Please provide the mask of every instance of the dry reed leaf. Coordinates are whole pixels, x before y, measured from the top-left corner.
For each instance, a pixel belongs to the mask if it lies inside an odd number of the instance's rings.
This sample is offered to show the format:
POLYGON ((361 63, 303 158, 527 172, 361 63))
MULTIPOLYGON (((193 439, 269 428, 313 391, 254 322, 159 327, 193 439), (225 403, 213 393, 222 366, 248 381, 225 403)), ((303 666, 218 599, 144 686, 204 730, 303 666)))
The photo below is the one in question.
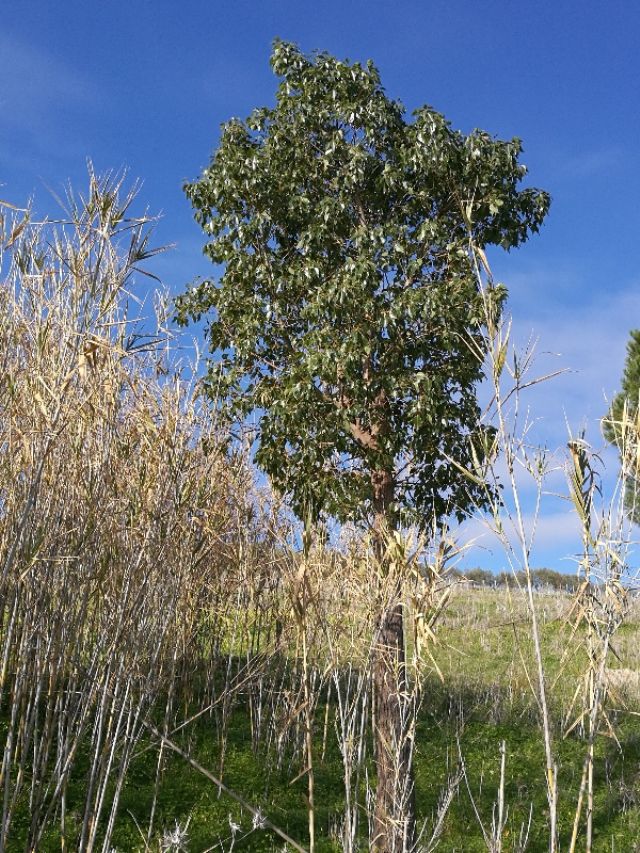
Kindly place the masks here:
POLYGON ((4 249, 8 249, 12 247, 16 242, 20 236, 23 232, 27 224, 27 219, 25 218, 19 223, 14 227, 12 231, 4 245, 4 249))

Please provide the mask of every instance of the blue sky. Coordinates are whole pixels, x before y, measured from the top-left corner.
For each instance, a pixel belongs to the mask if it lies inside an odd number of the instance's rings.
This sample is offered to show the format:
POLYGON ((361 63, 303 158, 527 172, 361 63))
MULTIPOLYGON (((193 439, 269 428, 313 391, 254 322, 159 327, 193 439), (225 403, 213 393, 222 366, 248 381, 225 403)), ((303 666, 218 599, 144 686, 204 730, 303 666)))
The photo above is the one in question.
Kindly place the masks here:
MULTIPOLYGON (((164 213, 157 240, 178 245, 158 266, 174 293, 208 268, 201 256, 202 240, 180 187, 198 175, 215 146, 221 122, 272 101, 276 84, 267 62, 275 36, 297 42, 305 51, 320 49, 355 60, 374 59, 387 91, 411 109, 428 102, 464 132, 479 126, 501 137, 521 136, 532 183, 552 193, 552 209, 543 231, 517 252, 491 257, 495 273, 508 284, 517 340, 524 341, 533 333, 542 354, 540 368, 569 367, 572 371, 529 396, 538 436, 553 447, 565 444, 567 419, 574 431, 585 425, 593 443, 600 444, 597 422, 619 382, 628 330, 640 324, 640 276, 636 249, 639 225, 640 173, 635 163, 640 143, 640 5, 626 1, 561 0, 524 3, 490 0, 369 1, 241 0, 234 2, 115 0, 107 2, 24 0, 5 9, 0 27, 0 197, 19 204, 34 193, 39 208, 52 206, 46 185, 58 190, 68 180, 81 188, 88 156, 99 171, 125 166, 144 182, 141 198, 151 211, 164 213)), ((574 529, 566 522, 564 505, 550 498, 543 513, 535 562, 554 564, 577 548, 574 529)), ((489 550, 478 562, 495 565, 501 558, 489 550)), ((612 472, 616 456, 608 454, 612 472)))

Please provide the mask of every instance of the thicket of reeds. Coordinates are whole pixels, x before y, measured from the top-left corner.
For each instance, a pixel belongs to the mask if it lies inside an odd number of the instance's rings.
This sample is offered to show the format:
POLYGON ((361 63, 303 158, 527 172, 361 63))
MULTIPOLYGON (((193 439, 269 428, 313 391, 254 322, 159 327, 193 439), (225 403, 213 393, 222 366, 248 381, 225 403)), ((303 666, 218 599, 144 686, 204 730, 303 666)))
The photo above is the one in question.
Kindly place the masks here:
POLYGON ((140 304, 142 271, 151 254, 148 219, 129 214, 135 193, 125 194, 120 179, 91 176, 86 197, 68 196, 63 222, 35 222, 28 211, 3 210, 0 334, 0 521, 1 703, 4 740, 0 778, 0 849, 40 849, 46 832, 57 823, 62 849, 106 850, 118 813, 119 794, 149 714, 161 705, 170 719, 176 700, 214 687, 211 665, 224 634, 219 596, 243 596, 252 587, 241 574, 249 562, 237 559, 243 536, 251 536, 250 521, 243 516, 245 464, 225 457, 208 409, 195 399, 191 374, 167 358, 161 302, 140 304), (81 788, 81 804, 68 809, 68 790, 73 782, 81 788))
MULTIPOLYGON (((463 743, 466 676, 451 661, 457 632, 491 644, 488 620, 474 615, 491 592, 466 590, 454 567, 460 551, 445 530, 428 537, 390 536, 385 577, 378 572, 363 532, 347 531, 330 545, 322 531, 299 529, 281 503, 256 483, 246 448, 218 429, 211 408, 199 398, 194 364, 181 360, 167 320, 167 303, 150 288, 145 266, 152 256, 152 220, 135 214, 135 191, 127 192, 121 177, 99 178, 90 171, 87 195, 69 194, 60 221, 36 221, 29 210, 0 208, 0 716, 0 850, 110 851, 124 812, 121 799, 138 757, 153 753, 153 789, 158 792, 175 756, 207 778, 213 791, 248 818, 242 825, 231 817, 207 849, 269 849, 264 841, 291 849, 366 849, 374 809, 371 666, 378 616, 389 607, 389 597, 401 595, 408 624, 408 675, 403 702, 403 735, 421 752, 420 720, 432 713, 433 696, 448 691, 449 716, 458 720, 457 744, 446 768, 433 768, 436 807, 421 815, 416 850, 447 849, 447 825, 454 802, 468 800, 485 850, 532 850, 531 815, 512 832, 506 743, 498 751, 500 770, 492 814, 483 814, 463 743), (305 831, 294 838, 268 808, 225 780, 237 717, 263 767, 305 787, 305 831), (328 827, 317 777, 332 753, 339 769, 340 797, 328 827), (199 762, 193 730, 205 720, 215 747, 215 766, 199 762)), ((595 743, 603 733, 616 738, 614 707, 625 703, 610 667, 616 639, 627 612, 628 532, 621 500, 598 509, 594 462, 584 441, 572 441, 566 463, 569 491, 584 529, 576 592, 544 601, 535 591, 531 535, 519 498, 521 473, 532 479, 541 500, 551 457, 531 449, 520 421, 519 394, 528 383, 520 363, 507 360, 508 329, 489 325, 485 356, 494 381, 495 448, 470 476, 503 482, 500 502, 492 489, 489 519, 514 570, 514 586, 490 607, 494 621, 517 626, 508 680, 495 679, 495 696, 484 704, 509 701, 539 726, 542 751, 537 783, 546 787, 545 849, 592 850, 595 743), (566 793, 558 788, 558 745, 564 737, 582 738, 583 758, 579 783, 566 793), (568 844, 560 847, 559 803, 570 796, 573 817, 568 844), (550 671, 545 624, 564 625, 559 652, 550 671)), ((156 794, 136 820, 135 850, 189 850, 189 820, 171 827, 161 822, 156 794)), ((637 427, 625 420, 629 448, 637 446, 637 427)), ((396 778, 399 799, 414 795, 396 778)), ((622 471, 634 471, 630 454, 622 471)))

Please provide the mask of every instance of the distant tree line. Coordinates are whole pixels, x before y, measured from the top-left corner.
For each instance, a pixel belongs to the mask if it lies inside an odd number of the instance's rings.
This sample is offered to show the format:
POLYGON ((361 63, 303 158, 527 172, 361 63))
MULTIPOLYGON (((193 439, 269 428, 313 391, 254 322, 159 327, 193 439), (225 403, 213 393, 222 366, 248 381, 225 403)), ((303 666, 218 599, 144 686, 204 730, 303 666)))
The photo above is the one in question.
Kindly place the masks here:
MULTIPOLYGON (((504 571, 497 573, 477 567, 468 570, 455 572, 459 577, 481 586, 505 586, 526 585, 526 577, 524 572, 504 571)), ((572 575, 561 573, 548 568, 538 568, 531 571, 534 585, 553 589, 574 591, 576 587, 576 578, 572 575)))

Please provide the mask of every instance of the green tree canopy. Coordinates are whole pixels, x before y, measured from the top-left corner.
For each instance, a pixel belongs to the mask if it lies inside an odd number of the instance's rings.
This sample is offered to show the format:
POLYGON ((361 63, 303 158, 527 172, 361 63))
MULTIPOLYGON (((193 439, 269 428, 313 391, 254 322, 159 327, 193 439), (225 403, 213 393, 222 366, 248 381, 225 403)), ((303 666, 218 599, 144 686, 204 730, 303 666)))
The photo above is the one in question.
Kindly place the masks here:
MULTIPOLYGON (((520 140, 501 141, 478 129, 467 135, 454 130, 441 114, 425 105, 408 120, 402 105, 386 95, 374 65, 342 62, 324 52, 307 58, 295 45, 277 41, 270 62, 280 81, 274 107, 255 110, 246 120, 233 119, 223 126, 219 144, 201 177, 184 188, 208 239, 205 252, 221 269, 220 278, 196 284, 176 302, 179 322, 209 316, 207 335, 212 354, 205 387, 226 415, 240 422, 253 412, 259 417, 256 461, 299 514, 361 520, 371 514, 384 479, 386 513, 422 525, 451 512, 463 515, 483 492, 459 471, 471 465, 469 436, 481 428, 476 388, 484 373, 476 346, 486 319, 470 246, 514 248, 540 227, 550 203, 546 192, 518 188, 527 170, 520 162, 520 140)), ((499 312, 506 292, 499 286, 489 290, 494 309, 499 312)))

